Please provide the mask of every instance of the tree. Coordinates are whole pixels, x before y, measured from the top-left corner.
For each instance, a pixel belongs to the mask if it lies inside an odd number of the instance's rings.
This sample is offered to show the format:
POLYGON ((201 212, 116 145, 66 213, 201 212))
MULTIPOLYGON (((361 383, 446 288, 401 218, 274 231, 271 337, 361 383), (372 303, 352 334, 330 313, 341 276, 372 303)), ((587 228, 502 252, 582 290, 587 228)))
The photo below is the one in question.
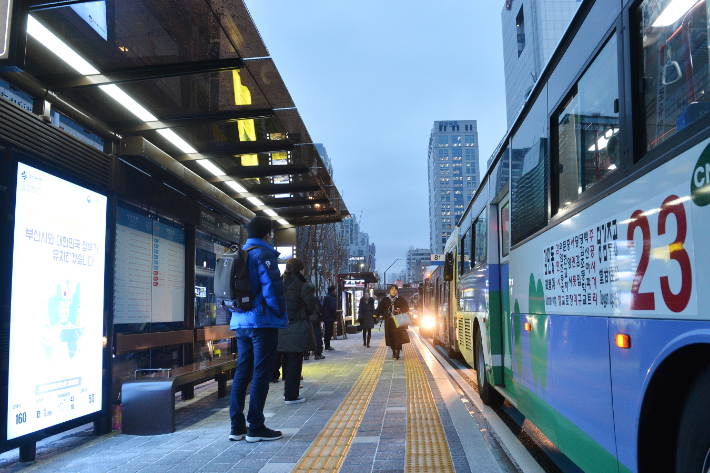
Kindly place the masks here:
POLYGON ((340 268, 346 263, 349 255, 349 248, 337 224, 322 224, 300 227, 297 231, 297 255, 306 265, 305 275, 315 286, 318 294, 326 294, 328 285, 335 285, 340 268))

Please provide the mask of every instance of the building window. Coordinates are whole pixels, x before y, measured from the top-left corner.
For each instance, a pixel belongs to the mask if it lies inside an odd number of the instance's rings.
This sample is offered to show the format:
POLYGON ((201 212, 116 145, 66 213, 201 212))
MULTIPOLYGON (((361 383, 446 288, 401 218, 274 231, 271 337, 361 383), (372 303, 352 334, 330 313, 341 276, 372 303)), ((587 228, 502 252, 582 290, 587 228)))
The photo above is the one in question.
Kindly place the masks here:
POLYGON ((465 142, 466 146, 474 146, 475 144, 475 140, 474 142, 475 136, 476 135, 465 135, 465 142))
POLYGON ((456 148, 452 150, 452 155, 454 158, 454 159, 458 158, 458 160, 461 160, 462 154, 462 149, 458 148, 456 148))
POLYGON ((524 16, 523 7, 522 4, 516 19, 516 30, 517 36, 518 54, 518 58, 521 54, 524 49, 525 45, 524 16))
POLYGON ((457 146, 461 146, 461 135, 452 135, 451 138, 452 146, 456 147, 457 146))
POLYGON ((467 162, 468 161, 474 160, 476 159, 476 155, 475 150, 469 149, 467 149, 465 154, 467 162))

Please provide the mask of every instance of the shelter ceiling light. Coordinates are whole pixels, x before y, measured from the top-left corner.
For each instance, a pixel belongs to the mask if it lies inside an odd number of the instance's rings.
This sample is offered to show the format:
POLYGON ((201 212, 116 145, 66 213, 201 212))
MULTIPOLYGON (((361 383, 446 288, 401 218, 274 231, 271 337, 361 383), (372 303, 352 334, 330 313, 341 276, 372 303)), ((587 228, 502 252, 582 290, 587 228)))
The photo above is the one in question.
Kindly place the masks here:
POLYGON ((247 191, 245 188, 235 181, 227 181, 226 184, 234 190, 239 193, 246 193, 247 191))
POLYGON ((158 133, 164 137, 186 154, 193 154, 198 152, 170 129, 157 129, 158 133))
POLYGON ((117 101, 138 118, 144 121, 157 121, 157 118, 149 112, 132 98, 114 84, 102 85, 98 87, 117 101))
POLYGON ((226 174, 219 168, 208 160, 204 159, 202 160, 197 160, 197 163, 204 167, 207 170, 216 176, 222 176, 226 174))
POLYGON ((257 206, 261 207, 265 205, 261 200, 255 197, 248 197, 248 200, 253 204, 257 206))
POLYGON ((268 215, 272 217, 278 217, 278 215, 271 209, 264 209, 264 212, 268 215))
POLYGON ((28 18, 27 29, 27 33, 33 37, 82 75, 96 75, 100 72, 92 66, 49 30, 30 15, 28 18))
POLYGON ((651 27, 664 27, 673 25, 677 21, 689 10, 696 4, 698 3, 698 0, 672 0, 672 1, 657 18, 651 27))
POLYGON ((283 225, 289 225, 289 224, 286 220, 282 219, 278 219, 277 222, 283 225))

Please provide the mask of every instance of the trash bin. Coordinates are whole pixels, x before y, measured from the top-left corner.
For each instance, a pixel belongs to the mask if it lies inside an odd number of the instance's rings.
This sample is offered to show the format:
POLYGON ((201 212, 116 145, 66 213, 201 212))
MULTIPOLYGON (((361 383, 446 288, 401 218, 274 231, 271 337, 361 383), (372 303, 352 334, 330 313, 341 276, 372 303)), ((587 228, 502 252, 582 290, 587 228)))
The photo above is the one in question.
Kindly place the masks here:
POLYGON ((347 325, 347 333, 350 334, 357 334, 357 327, 358 326, 350 324, 352 325, 347 325))

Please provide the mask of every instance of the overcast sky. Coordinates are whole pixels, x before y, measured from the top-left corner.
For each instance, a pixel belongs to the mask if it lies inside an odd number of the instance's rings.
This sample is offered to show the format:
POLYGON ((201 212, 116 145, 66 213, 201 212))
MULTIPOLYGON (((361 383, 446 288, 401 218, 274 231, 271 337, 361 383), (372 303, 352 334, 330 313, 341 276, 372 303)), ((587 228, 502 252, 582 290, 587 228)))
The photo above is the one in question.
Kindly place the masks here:
MULTIPOLYGON (((396 258, 404 258, 409 247, 429 248, 427 153, 429 137, 434 120, 478 120, 480 168, 484 172, 486 162, 506 131, 501 18, 504 0, 386 0, 364 0, 357 2, 325 0, 245 0, 250 12, 301 114, 313 140, 324 144, 333 163, 335 181, 350 212, 359 219, 362 211, 362 228, 376 245, 377 269, 382 273, 396 258)), ((389 269, 388 274, 406 268, 403 260, 389 269)))

